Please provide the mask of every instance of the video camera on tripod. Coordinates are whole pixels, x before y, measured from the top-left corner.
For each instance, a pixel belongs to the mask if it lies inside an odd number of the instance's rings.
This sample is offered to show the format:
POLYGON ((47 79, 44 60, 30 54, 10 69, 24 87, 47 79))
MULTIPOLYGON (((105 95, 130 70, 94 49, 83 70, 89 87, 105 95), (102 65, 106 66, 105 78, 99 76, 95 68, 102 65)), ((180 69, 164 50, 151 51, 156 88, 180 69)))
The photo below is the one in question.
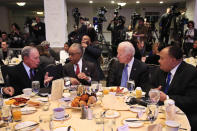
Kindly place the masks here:
POLYGON ((72 11, 72 14, 75 20, 76 25, 79 26, 79 22, 80 16, 79 9, 78 8, 74 8, 72 11))
POLYGON ((103 23, 101 22, 107 21, 105 17, 106 12, 107 14, 107 9, 104 7, 100 7, 98 10, 97 14, 98 18, 98 23, 103 23))

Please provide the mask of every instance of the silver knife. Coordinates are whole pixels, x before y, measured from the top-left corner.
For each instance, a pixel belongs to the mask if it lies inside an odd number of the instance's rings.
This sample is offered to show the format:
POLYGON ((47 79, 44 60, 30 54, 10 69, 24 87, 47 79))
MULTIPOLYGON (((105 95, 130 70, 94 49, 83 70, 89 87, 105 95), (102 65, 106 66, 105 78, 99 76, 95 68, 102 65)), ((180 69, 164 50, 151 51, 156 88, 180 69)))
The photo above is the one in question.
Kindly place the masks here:
POLYGON ((143 121, 150 121, 148 120, 124 120, 127 122, 137 122, 140 121, 138 122, 143 121))
POLYGON ((19 130, 31 127, 38 125, 40 124, 38 123, 37 123, 24 127, 17 129, 15 129, 15 131, 19 131, 19 130))
POLYGON ((71 127, 72 126, 68 126, 67 131, 70 131, 71 127))

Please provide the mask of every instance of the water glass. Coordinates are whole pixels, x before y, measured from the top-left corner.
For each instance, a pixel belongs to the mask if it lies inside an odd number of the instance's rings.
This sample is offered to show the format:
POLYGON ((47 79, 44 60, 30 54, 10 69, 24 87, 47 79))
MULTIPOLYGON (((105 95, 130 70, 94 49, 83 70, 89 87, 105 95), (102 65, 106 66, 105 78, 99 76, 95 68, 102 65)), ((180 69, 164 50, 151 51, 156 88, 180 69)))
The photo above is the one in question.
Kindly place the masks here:
POLYGON ((148 103, 147 108, 147 119, 151 121, 152 123, 157 119, 158 113, 158 105, 153 103, 148 103))
POLYGON ((40 89, 40 82, 38 81, 32 81, 32 90, 35 94, 39 93, 40 89))
POLYGON ((150 101, 155 104, 157 104, 160 99, 160 91, 156 89, 151 89, 149 92, 150 101))
POLYGON ((40 129, 46 131, 44 130, 48 130, 52 129, 52 115, 46 114, 42 114, 39 116, 39 120, 40 124, 39 123, 40 126, 39 127, 40 129))
POLYGON ((102 116, 102 112, 97 112, 99 113, 94 114, 94 117, 96 125, 96 131, 102 131, 104 127, 104 118, 102 116))
POLYGON ((67 90, 69 88, 71 84, 70 79, 70 77, 64 77, 64 85, 67 90))
POLYGON ((3 96, 0 92, 0 109, 3 105, 3 96))
POLYGON ((98 92, 99 88, 99 84, 98 81, 91 81, 91 88, 92 92, 95 92, 93 93, 98 92))
POLYGON ((127 87, 128 91, 130 91, 134 90, 135 86, 135 84, 134 80, 130 80, 128 81, 127 82, 127 87))

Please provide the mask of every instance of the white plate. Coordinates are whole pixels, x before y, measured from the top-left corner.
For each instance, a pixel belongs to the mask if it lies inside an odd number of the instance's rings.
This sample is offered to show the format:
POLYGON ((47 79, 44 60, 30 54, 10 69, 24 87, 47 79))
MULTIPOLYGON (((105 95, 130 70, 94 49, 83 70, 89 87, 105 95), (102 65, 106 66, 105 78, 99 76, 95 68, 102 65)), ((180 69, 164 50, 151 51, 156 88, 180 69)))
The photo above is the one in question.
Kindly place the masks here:
POLYGON ((81 110, 82 107, 73 107, 72 108, 71 103, 69 103, 69 107, 73 109, 80 110, 81 110))
POLYGON ((48 97, 41 97, 36 99, 38 101, 44 102, 48 102, 48 97))
POLYGON ((130 111, 137 113, 142 111, 143 112, 147 111, 146 110, 146 107, 138 105, 134 105, 130 106, 130 111))
POLYGON ((70 118, 70 115, 68 114, 66 114, 65 117, 58 119, 54 117, 54 114, 52 117, 53 120, 58 121, 66 120, 70 118))
MULTIPOLYGON (((136 96, 136 92, 133 90, 131 93, 135 96, 136 96)), ((142 96, 145 96, 146 92, 142 92, 142 96)))
MULTIPOLYGON (((54 131, 67 131, 67 128, 69 127, 59 127, 53 130, 54 131)), ((70 131, 75 131, 71 126, 70 131)))
POLYGON ((113 114, 112 115, 108 115, 107 111, 105 114, 106 119, 107 118, 115 118, 120 116, 120 113, 117 111, 113 111, 113 114))
POLYGON ((29 131, 34 129, 37 125, 34 126, 30 126, 36 124, 36 122, 32 121, 24 121, 26 122, 22 122, 15 125, 15 130, 21 129, 21 130, 19 131, 29 131), (24 128, 22 129, 20 128, 24 128), (28 127, 29 126, 31 127, 28 127), (28 128, 25 128, 26 127, 28 128))
POLYGON ((23 107, 25 108, 21 108, 21 112, 23 115, 30 114, 31 114, 37 111, 35 107, 23 107))
POLYGON ((124 121, 127 120, 139 120, 136 118, 126 118, 128 119, 124 119, 123 122, 124 126, 126 124, 130 127, 134 127, 134 128, 143 126, 144 123, 142 121, 128 122, 124 121))
POLYGON ((23 107, 27 105, 26 103, 21 103, 23 104, 15 105, 10 105, 13 107, 23 107))

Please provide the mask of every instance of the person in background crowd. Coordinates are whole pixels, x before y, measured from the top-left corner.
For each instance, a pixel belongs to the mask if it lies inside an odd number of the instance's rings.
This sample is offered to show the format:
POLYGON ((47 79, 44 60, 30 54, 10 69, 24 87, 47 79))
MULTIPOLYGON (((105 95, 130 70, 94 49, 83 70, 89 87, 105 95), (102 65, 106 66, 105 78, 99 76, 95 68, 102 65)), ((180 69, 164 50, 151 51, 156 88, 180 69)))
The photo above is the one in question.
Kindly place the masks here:
POLYGON ((8 73, 9 79, 9 85, 14 88, 14 95, 19 95, 23 93, 22 90, 25 88, 31 88, 32 81, 38 81, 40 82, 40 86, 41 88, 47 85, 53 78, 48 76, 48 72, 45 74, 43 74, 43 69, 39 67, 40 60, 39 58, 40 56, 38 51, 35 47, 27 46, 23 48, 22 51, 21 56, 22 54, 22 60, 23 60, 20 64, 16 65, 9 69, 8 73))
POLYGON ((70 62, 64 65, 64 75, 70 77, 71 84, 73 85, 77 85, 81 84, 86 85, 90 85, 91 83, 91 81, 99 81, 97 68, 95 64, 90 62, 83 59, 82 60, 83 52, 83 46, 82 48, 81 44, 73 43, 70 47, 68 53, 69 51, 69 56, 70 62))
POLYGON ((185 32, 185 37, 184 35, 185 40, 184 44, 183 48, 184 46, 184 52, 186 55, 187 57, 189 55, 189 51, 193 48, 194 39, 197 39, 197 29, 194 28, 195 23, 193 21, 189 21, 187 25, 188 28, 185 32))
POLYGON ((170 14, 169 16, 171 9, 169 6, 166 10, 166 13, 161 16, 159 24, 160 36, 159 40, 162 45, 163 47, 164 45, 164 47, 168 45, 169 38, 170 32, 170 24, 171 26, 170 14))
POLYGON ((61 62, 63 66, 64 64, 69 62, 69 53, 68 55, 69 46, 68 42, 65 42, 64 47, 64 49, 60 51, 60 64, 61 62))
POLYGON ((0 42, 5 41, 6 41, 9 46, 11 43, 10 37, 9 39, 8 36, 6 32, 2 32, 1 35, 0 42))
POLYGON ((99 80, 100 80, 104 79, 104 75, 102 70, 100 66, 101 50, 98 45, 99 44, 93 43, 92 43, 91 39, 88 35, 84 35, 82 38, 81 44, 85 51, 84 52, 83 57, 84 59, 93 63, 95 63, 95 64, 97 67, 97 69, 99 73, 99 80))
POLYGON ((45 33, 45 24, 42 22, 41 21, 39 17, 34 18, 36 19, 36 23, 37 23, 34 27, 34 33, 36 38, 39 44, 40 43, 43 41, 46 40, 45 33))
POLYGON ((146 91, 146 87, 145 85, 148 79, 148 68, 146 64, 134 58, 135 53, 135 49, 131 43, 127 41, 120 43, 117 50, 118 54, 117 56, 118 60, 114 61, 108 73, 108 77, 107 86, 119 86, 126 87, 126 85, 127 81, 132 80, 134 80, 136 88, 137 86, 142 87, 142 91, 146 91))
POLYGON ((8 48, 8 46, 7 42, 3 41, 2 43, 1 41, 0 55, 0 59, 3 60, 4 60, 8 57, 12 58, 14 55, 13 51, 8 48))
POLYGON ((54 57, 55 60, 58 61, 60 60, 59 55, 59 54, 54 51, 50 46, 50 42, 46 41, 44 41, 40 44, 47 50, 48 50, 49 54, 53 57, 54 57))
POLYGON ((170 98, 174 100, 177 107, 178 106, 186 114, 190 122, 191 127, 192 131, 196 131, 197 129, 197 124, 196 126, 197 120, 197 111, 196 113, 197 108, 193 105, 197 105, 197 98, 196 100, 197 92, 197 69, 193 66, 184 62, 183 59, 183 54, 181 48, 180 48, 176 46, 168 46, 160 51, 160 57, 159 61, 160 65, 160 69, 158 68, 150 81, 151 83, 149 87, 154 88, 160 90, 160 101, 161 103, 170 98))
POLYGON ((20 33, 20 29, 19 26, 15 23, 14 23, 11 25, 12 31, 10 35, 10 36, 11 41, 10 48, 23 48, 24 47, 23 42, 23 36, 21 32, 20 33))
POLYGON ((40 67, 43 69, 45 69, 46 66, 50 64, 54 64, 55 66, 55 59, 49 54, 48 50, 41 45, 38 45, 37 48, 39 52, 40 58, 40 67))
POLYGON ((72 30, 72 32, 68 34, 68 41, 69 45, 74 44, 72 43, 77 42, 78 38, 79 40, 77 33, 78 35, 78 26, 76 25, 73 26, 74 30, 73 32, 72 30))
POLYGON ((194 41, 193 48, 191 53, 193 57, 196 57, 197 55, 197 39, 195 40, 194 41))
POLYGON ((152 46, 152 52, 150 52, 149 56, 146 58, 145 63, 150 64, 160 65, 159 64, 158 60, 160 59, 159 52, 159 48, 158 50, 159 46, 159 43, 154 43, 152 46))
POLYGON ((138 23, 136 26, 136 27, 133 32, 133 38, 135 43, 133 44, 138 43, 139 40, 143 40, 145 44, 147 41, 147 36, 148 30, 146 26, 144 24, 144 19, 143 18, 139 18, 138 23))

